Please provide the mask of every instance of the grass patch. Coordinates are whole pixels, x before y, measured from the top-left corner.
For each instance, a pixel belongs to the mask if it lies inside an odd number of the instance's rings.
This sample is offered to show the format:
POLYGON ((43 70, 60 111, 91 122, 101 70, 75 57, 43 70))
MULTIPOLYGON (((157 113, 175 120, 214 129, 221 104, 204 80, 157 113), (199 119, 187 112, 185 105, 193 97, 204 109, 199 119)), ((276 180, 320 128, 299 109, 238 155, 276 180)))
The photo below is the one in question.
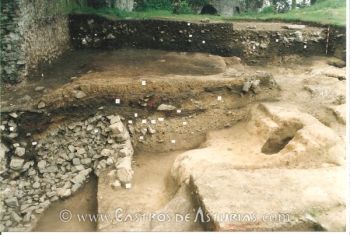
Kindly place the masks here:
POLYGON ((312 6, 299 9, 292 10, 286 13, 282 13, 278 14, 273 12, 263 12, 255 14, 253 13, 248 13, 232 17, 231 18, 232 20, 237 19, 260 20, 275 20, 291 22, 295 21, 316 23, 320 24, 325 25, 346 26, 346 0, 319 0, 319 2, 312 6))
POLYGON ((75 13, 79 13, 96 14, 108 17, 115 17, 121 19, 167 19, 180 20, 197 21, 205 19, 209 19, 212 21, 225 21, 246 20, 269 21, 301 22, 321 24, 322 25, 330 25, 344 27, 346 26, 346 0, 320 0, 313 6, 292 10, 286 13, 274 13, 272 9, 268 8, 259 13, 255 12, 247 12, 235 16, 229 17, 210 15, 182 14, 173 14, 171 10, 162 10, 152 9, 140 11, 127 12, 118 9, 104 8, 100 9, 88 8, 80 8, 73 11, 75 13))

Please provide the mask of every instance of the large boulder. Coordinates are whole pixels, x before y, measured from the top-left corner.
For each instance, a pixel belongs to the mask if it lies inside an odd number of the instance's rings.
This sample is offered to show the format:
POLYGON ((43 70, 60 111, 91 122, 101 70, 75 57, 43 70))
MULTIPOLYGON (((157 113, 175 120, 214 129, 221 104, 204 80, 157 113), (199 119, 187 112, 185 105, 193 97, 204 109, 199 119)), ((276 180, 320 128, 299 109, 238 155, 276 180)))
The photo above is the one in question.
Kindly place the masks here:
POLYGON ((154 218, 151 221, 151 231, 162 232, 179 232, 198 231, 202 231, 203 229, 199 221, 195 221, 196 217, 196 209, 191 197, 191 192, 187 186, 181 186, 178 190, 172 199, 161 209, 155 212, 155 214, 166 215, 167 217, 166 221, 161 220, 154 218))
POLYGON ((199 219, 206 224, 208 229, 220 231, 298 231, 313 231, 317 223, 321 229, 326 229, 317 218, 327 216, 327 212, 339 207, 343 207, 343 215, 337 219, 336 226, 328 225, 328 229, 332 231, 340 231, 345 228, 345 201, 346 195, 345 168, 299 169, 274 169, 240 170, 218 168, 214 166, 202 170, 200 175, 195 174, 191 178, 190 185, 194 190, 197 201, 203 210, 202 215, 198 212, 199 219))
POLYGON ((344 159, 344 144, 335 132, 310 115, 302 112, 292 107, 287 107, 279 104, 263 103, 252 109, 250 120, 238 124, 231 128, 209 133, 203 148, 188 151, 178 156, 175 161, 171 172, 178 185, 188 185, 193 194, 193 198, 200 207, 197 211, 196 218, 202 219, 208 230, 229 231, 273 231, 278 230, 289 231, 318 229, 333 231, 343 231, 345 227, 345 195, 346 189, 344 159), (338 215, 337 219, 332 219, 331 215, 338 215))

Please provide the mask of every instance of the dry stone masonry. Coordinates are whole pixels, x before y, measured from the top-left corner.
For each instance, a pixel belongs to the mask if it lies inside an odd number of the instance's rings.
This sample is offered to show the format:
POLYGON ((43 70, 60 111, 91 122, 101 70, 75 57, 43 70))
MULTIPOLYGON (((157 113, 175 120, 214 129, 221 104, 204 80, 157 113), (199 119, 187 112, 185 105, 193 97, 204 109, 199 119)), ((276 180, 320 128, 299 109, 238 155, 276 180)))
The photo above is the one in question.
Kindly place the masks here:
POLYGON ((31 0, 12 0, 14 1, 1 0, 1 49, 2 53, 1 60, 1 73, 3 81, 14 83, 19 81, 36 69, 40 64, 50 63, 70 47, 70 43, 68 21, 67 15, 70 1, 62 0, 53 1, 41 0, 29 1, 31 0))
POLYGON ((124 126, 119 116, 115 115, 108 116, 96 115, 83 121, 75 121, 47 131, 46 137, 30 142, 23 142, 12 134, 17 134, 17 121, 18 115, 12 114, 1 123, 1 133, 8 142, 1 144, 0 160, 2 168, 0 177, 2 197, 1 204, 0 231, 26 231, 31 230, 40 214, 53 202, 70 196, 80 188, 92 173, 99 175, 102 170, 108 167, 115 167, 114 184, 130 188, 133 172, 131 166, 133 150, 128 131, 124 126))
MULTIPOLYGON (((185 51, 207 52, 218 55, 229 56, 239 56, 254 63, 256 58, 264 60, 276 56, 288 54, 317 55, 334 55, 345 60, 345 29, 335 29, 331 26, 329 34, 325 27, 314 30, 295 29, 277 30, 268 29, 260 30, 258 26, 248 24, 244 27, 237 27, 231 23, 213 23, 205 19, 200 22, 191 22, 156 20, 113 20, 98 16, 78 15, 67 16, 73 6, 74 0, 59 0, 48 3, 48 0, 17 0, 11 1, 1 0, 1 49, 2 53, 1 62, 1 70, 2 80, 6 82, 15 83, 20 81, 45 65, 49 64, 70 48, 72 41, 75 48, 110 48, 115 49, 129 47, 185 51)), ((213 1, 209 4, 221 14, 226 15, 234 14, 247 7, 239 1, 213 1)), ((134 1, 124 0, 109 1, 111 5, 130 12, 134 7, 134 1)))
POLYGON ((270 23, 268 27, 262 23, 224 23, 198 22, 173 21, 161 20, 128 20, 108 19, 101 16, 81 14, 81 15, 70 15, 70 29, 73 46, 78 49, 94 48, 105 49, 116 49, 128 47, 159 49, 193 52, 205 52, 217 55, 226 56, 237 56, 252 64, 258 61, 262 62, 275 57, 279 57, 285 55, 295 54, 307 56, 318 55, 330 55, 335 53, 340 45, 344 45, 344 35, 340 32, 333 29, 330 33, 331 37, 327 45, 328 30, 321 27, 309 27, 298 25, 270 23))

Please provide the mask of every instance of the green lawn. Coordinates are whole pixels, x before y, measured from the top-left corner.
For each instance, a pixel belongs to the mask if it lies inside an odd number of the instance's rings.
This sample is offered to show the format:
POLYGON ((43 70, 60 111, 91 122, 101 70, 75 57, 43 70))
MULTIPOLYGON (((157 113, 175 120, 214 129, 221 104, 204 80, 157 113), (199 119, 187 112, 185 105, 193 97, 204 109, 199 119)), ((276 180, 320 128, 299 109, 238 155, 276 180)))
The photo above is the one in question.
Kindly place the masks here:
POLYGON ((88 8, 74 10, 75 13, 86 13, 102 15, 109 17, 127 19, 131 18, 134 19, 163 19, 186 20, 195 20, 209 19, 213 21, 223 21, 246 20, 275 21, 300 22, 308 22, 326 25, 331 25, 344 27, 346 24, 346 0, 319 0, 319 2, 312 6, 301 9, 292 10, 286 13, 281 13, 279 14, 271 12, 263 13, 265 12, 257 13, 253 12, 245 13, 231 17, 227 17, 208 15, 182 14, 177 15, 168 10, 155 10, 127 12, 116 9, 97 9, 99 10, 88 8))
POLYGON ((261 13, 256 15, 252 14, 248 14, 235 17, 231 19, 245 19, 268 20, 295 21, 310 22, 326 25, 346 26, 346 0, 319 0, 319 3, 312 6, 300 9, 293 10, 283 14, 265 13, 261 13))

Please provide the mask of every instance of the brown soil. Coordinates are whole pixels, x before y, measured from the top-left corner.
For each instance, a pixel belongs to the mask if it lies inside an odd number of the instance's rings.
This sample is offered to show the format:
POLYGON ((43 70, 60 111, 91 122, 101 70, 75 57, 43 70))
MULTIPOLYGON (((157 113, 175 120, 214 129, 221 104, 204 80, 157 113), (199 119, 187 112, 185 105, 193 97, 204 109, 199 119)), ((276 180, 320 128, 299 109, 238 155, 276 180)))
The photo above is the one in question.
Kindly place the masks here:
MULTIPOLYGON (((56 113, 65 108, 79 116, 86 116, 86 110, 96 113, 98 107, 103 106, 104 110, 97 111, 123 115, 126 125, 128 120, 132 120, 135 131, 132 135, 135 147, 138 151, 135 161, 133 186, 131 190, 113 190, 106 175, 100 176, 98 188, 99 212, 109 213, 117 208, 124 208, 132 212, 156 212, 170 204, 178 188, 171 180, 169 172, 179 152, 161 153, 167 151, 181 151, 196 148, 193 152, 205 157, 215 156, 219 153, 226 157, 221 165, 235 162, 240 167, 251 164, 252 159, 248 157, 262 151, 271 156, 280 153, 289 144, 298 128, 292 131, 294 135, 278 139, 271 138, 265 143, 258 136, 251 135, 246 131, 251 109, 258 103, 269 101, 277 101, 286 107, 292 106, 305 113, 312 115, 322 123, 334 130, 339 140, 339 145, 343 145, 345 141, 344 123, 340 114, 344 108, 345 98, 345 68, 337 68, 329 64, 328 57, 309 57, 287 56, 272 62, 267 66, 248 66, 236 58, 227 58, 195 53, 181 53, 147 50, 121 50, 108 52, 74 52, 82 58, 81 62, 73 56, 53 71, 48 71, 46 78, 3 92, 1 104, 2 108, 36 108, 38 102, 43 99, 48 106, 45 111, 56 113), (241 91, 244 81, 266 73, 277 82, 278 86, 262 85, 262 90, 256 94, 251 91, 245 94, 241 91), (161 117, 165 118, 164 122, 157 122, 153 127, 156 131, 153 135, 147 134, 143 141, 138 141, 143 127, 142 119, 157 120, 161 117), (161 94, 152 106, 140 107, 137 102, 150 93, 161 94), (156 106, 161 103, 173 104, 183 112, 156 112, 156 106), (216 147, 204 153, 200 148, 207 138, 207 133, 213 130, 220 130, 210 134, 209 138, 215 136, 208 143, 216 147), (73 92, 76 88, 86 93, 87 97, 82 99, 76 99, 73 92), (28 93, 35 99, 25 104, 19 99, 28 93), (44 86, 48 88, 43 94, 32 91, 37 86, 44 86), (118 106, 113 102, 116 97, 122 97, 122 105, 118 106), (66 68, 61 81, 59 71, 66 68), (146 86, 141 86, 141 80, 148 81, 146 86), (138 117, 134 119, 134 113, 139 113, 138 117), (233 129, 221 130, 232 126, 233 129), (220 95, 222 100, 217 100, 220 95), (244 121, 235 126, 240 121, 244 121)), ((71 210, 73 214, 80 213, 96 213, 96 202, 92 201, 96 192, 91 182, 86 188, 69 199, 52 205, 39 221, 36 231, 91 231, 96 229, 95 223, 79 223, 73 220, 69 223, 57 223, 57 212, 64 208, 71 210)), ((150 230, 150 223, 126 223, 114 225, 102 222, 96 227, 101 231, 144 231, 150 230)), ((191 230, 202 230, 197 225, 193 225, 191 230)))

